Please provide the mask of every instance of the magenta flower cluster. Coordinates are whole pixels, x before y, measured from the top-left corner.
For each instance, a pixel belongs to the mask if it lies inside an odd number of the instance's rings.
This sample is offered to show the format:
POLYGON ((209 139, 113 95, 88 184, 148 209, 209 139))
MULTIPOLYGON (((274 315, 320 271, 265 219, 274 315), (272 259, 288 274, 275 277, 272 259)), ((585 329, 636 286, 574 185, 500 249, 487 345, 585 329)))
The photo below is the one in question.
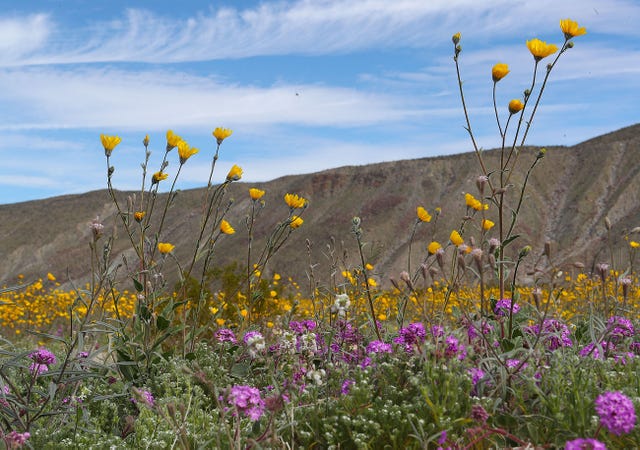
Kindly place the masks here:
POLYGON ((595 439, 589 438, 579 438, 571 441, 567 441, 565 445, 565 450, 606 450, 605 444, 595 439))
POLYGON ((498 301, 497 302, 494 309, 494 313, 498 316, 509 316, 511 310, 515 314, 519 312, 520 308, 520 305, 514 302, 509 298, 505 298, 498 301))
POLYGON ((30 372, 36 376, 48 371, 49 370, 49 366, 55 364, 57 360, 54 354, 46 349, 42 348, 30 354, 29 358, 33 360, 33 362, 29 368, 30 372))
POLYGON ((409 324, 407 327, 399 329, 399 336, 394 339, 393 342, 404 346, 406 352, 411 352, 414 345, 419 345, 425 341, 426 333, 425 329, 423 324, 419 322, 409 324))
POLYGON ((235 344, 237 343, 237 339, 234 333, 231 329, 226 328, 222 328, 218 330, 217 330, 215 334, 216 339, 221 343, 226 342, 233 343, 231 344, 235 344))
POLYGON ((570 337, 571 333, 568 326, 554 319, 544 319, 542 326, 536 324, 526 328, 525 331, 536 336, 540 334, 541 339, 545 344, 548 350, 553 351, 562 347, 571 347, 573 343, 570 337))
POLYGON ((608 391, 598 396, 595 402, 595 409, 600 419, 600 423, 613 434, 618 436, 622 434, 630 433, 634 427, 636 422, 636 415, 634 406, 630 398, 619 391, 608 391))
POLYGON ((231 389, 227 399, 228 404, 234 407, 237 412, 249 418, 253 421, 259 420, 265 409, 265 403, 261 396, 259 389, 250 386, 242 385, 234 385, 231 389))

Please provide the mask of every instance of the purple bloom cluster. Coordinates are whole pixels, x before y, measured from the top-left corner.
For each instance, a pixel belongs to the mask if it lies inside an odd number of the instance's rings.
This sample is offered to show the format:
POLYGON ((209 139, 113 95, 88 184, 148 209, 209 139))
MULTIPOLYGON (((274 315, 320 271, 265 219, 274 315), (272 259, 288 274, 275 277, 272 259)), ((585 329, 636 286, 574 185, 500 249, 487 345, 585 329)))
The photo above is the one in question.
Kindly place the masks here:
POLYGON ((554 319, 545 319, 541 327, 537 324, 531 326, 526 328, 525 331, 535 335, 541 334, 541 338, 549 350, 553 351, 561 347, 571 347, 573 343, 570 337, 571 332, 566 325, 554 319))
POLYGON ((261 397, 259 389, 250 386, 242 385, 236 385, 232 387, 227 399, 228 404, 236 408, 238 412, 249 418, 253 421, 259 420, 265 409, 265 403, 261 397))
POLYGON ((620 316, 611 316, 607 322, 607 328, 613 337, 619 338, 628 337, 632 337, 635 333, 633 325, 630 320, 620 316))
POLYGON ((153 395, 150 391, 141 389, 134 389, 134 397, 131 398, 131 400, 134 404, 138 404, 140 401, 142 404, 152 408, 155 404, 155 399, 153 395))
POLYGON ((56 364, 56 358, 54 354, 46 349, 42 348, 34 352, 29 355, 29 358, 34 361, 29 368, 30 372, 36 376, 48 371, 50 365, 56 364))
POLYGON ((374 340, 369 343, 366 348, 366 353, 369 354, 376 353, 374 354, 381 353, 392 353, 392 345, 378 340, 374 340))
POLYGON ((349 322, 340 318, 336 323, 335 327, 337 331, 331 344, 330 345, 331 351, 341 359, 348 363, 356 363, 360 361, 363 356, 362 350, 363 344, 363 335, 349 322))
POLYGON ((419 345, 425 341, 426 334, 423 323, 418 322, 409 324, 407 327, 399 329, 399 336, 393 340, 393 342, 404 346, 406 352, 411 352, 414 345, 419 345))
POLYGON ((590 356, 594 359, 602 359, 605 357, 599 352, 601 347, 605 353, 610 353, 615 351, 616 349, 615 345, 611 342, 603 342, 598 345, 596 343, 592 343, 588 344, 579 351, 579 356, 584 357, 590 356))
POLYGON ((480 332, 484 335, 488 334, 492 331, 494 327, 489 323, 485 320, 483 320, 482 324, 478 326, 470 321, 467 325, 467 335, 470 340, 473 340, 481 336, 477 333, 480 332))
POLYGON ((472 382, 474 386, 485 376, 485 372, 479 368, 477 368, 473 367, 473 368, 468 369, 468 373, 470 374, 472 378, 472 382))
POLYGON ((19 448, 23 446, 30 437, 30 433, 28 432, 21 433, 14 431, 12 431, 4 436, 4 440, 8 448, 12 449, 13 448, 19 448))
POLYGON ((494 313, 498 316, 508 316, 512 309, 514 315, 519 312, 520 308, 519 304, 513 302, 512 306, 512 299, 508 298, 497 301, 494 309, 494 313))
POLYGON ((587 438, 578 438, 578 439, 567 441, 565 445, 565 450, 606 450, 606 446, 601 442, 595 439, 587 438))
POLYGON ((314 321, 310 320, 299 321, 301 322, 293 321, 289 322, 289 328, 293 331, 299 334, 303 334, 307 332, 313 331, 317 325, 314 321))
POLYGON ((598 396, 595 402, 595 408, 600 420, 601 424, 612 433, 618 436, 624 433, 629 433, 634 428, 636 421, 636 415, 633 403, 629 397, 618 391, 608 391, 598 396))
POLYGON ((221 343, 225 342, 229 342, 233 344, 237 344, 237 339, 234 333, 231 329, 226 328, 222 328, 222 329, 217 330, 215 334, 216 339, 221 343))
POLYGON ((445 339, 445 357, 450 358, 456 357, 460 360, 463 360, 466 356, 467 353, 464 345, 460 345, 459 340, 455 336, 451 335, 445 339))

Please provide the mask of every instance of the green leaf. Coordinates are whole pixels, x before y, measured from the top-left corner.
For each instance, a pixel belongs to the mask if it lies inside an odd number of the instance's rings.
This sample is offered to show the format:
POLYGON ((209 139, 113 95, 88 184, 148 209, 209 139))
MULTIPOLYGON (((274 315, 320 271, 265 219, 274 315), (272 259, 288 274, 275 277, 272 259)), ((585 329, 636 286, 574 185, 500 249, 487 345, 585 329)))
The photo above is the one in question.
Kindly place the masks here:
POLYGON ((520 237, 520 235, 514 235, 510 237, 503 242, 502 247, 505 248, 512 242, 516 239, 520 237))
POLYGON ((168 328, 170 324, 170 321, 160 314, 157 318, 156 323, 158 330, 162 331, 168 328))
POLYGON ((134 278, 132 278, 135 288, 137 292, 141 292, 144 290, 144 286, 138 280, 134 278))

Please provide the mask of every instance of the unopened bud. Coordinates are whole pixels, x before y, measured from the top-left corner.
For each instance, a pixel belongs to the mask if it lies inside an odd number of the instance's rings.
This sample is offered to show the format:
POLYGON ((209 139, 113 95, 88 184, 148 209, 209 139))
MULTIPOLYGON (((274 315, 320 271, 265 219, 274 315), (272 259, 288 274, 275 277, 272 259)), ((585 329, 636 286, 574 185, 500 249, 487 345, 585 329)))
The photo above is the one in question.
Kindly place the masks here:
POLYGON ((452 42, 456 45, 458 44, 461 38, 461 33, 459 32, 457 33, 455 33, 452 37, 452 42))
POLYGON ((476 184, 477 188, 481 195, 484 193, 484 189, 488 181, 488 177, 484 175, 477 177, 476 182, 476 184))
POLYGON ((539 310, 540 308, 542 296, 542 292, 540 288, 538 287, 537 287, 533 289, 532 294, 537 309, 539 310))
POLYGON ((494 269, 496 268, 496 259, 493 253, 489 254, 488 258, 490 266, 494 269))
POLYGON ((608 216, 605 216, 604 223, 605 221, 605 226, 608 231, 611 230, 612 225, 610 220, 608 216))
POLYGON ((423 263, 420 267, 422 276, 425 281, 426 281, 428 276, 429 270, 427 265, 423 263))
POLYGON ((573 41, 568 41, 570 42, 567 42, 566 48, 568 48, 569 49, 574 47, 574 45, 573 41))
POLYGON ((397 281, 397 280, 392 277, 390 277, 390 281, 393 286, 399 291, 401 291, 401 289, 397 281))
POLYGON ((441 270, 445 269, 444 268, 445 263, 444 259, 445 253, 443 249, 441 248, 440 248, 435 252, 437 262, 441 270))
POLYGON ((531 246, 527 245, 520 250, 518 258, 521 259, 528 255, 530 252, 532 248, 531 246))
POLYGON ((464 258, 464 254, 459 254, 457 260, 458 265, 462 271, 465 271, 466 269, 466 263, 464 258))
POLYGON ((573 263, 574 268, 583 269, 585 268, 585 264, 579 261, 577 261, 573 263))
POLYGON ((411 278, 408 272, 404 271, 400 273, 400 279, 405 282, 405 283, 410 290, 414 290, 414 289, 411 278))

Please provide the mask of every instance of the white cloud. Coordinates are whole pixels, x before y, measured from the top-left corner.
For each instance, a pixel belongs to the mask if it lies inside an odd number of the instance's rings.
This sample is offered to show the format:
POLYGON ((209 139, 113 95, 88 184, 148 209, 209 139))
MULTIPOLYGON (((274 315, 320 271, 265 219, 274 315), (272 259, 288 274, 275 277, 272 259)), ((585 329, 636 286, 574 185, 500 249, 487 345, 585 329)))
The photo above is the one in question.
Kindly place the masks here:
POLYGON ((610 0, 604 5, 598 0, 566 1, 559 3, 555 0, 540 0, 536 2, 513 2, 509 0, 482 2, 475 0, 360 0, 301 0, 299 1, 262 3, 254 8, 238 9, 226 7, 198 13, 186 19, 176 20, 139 9, 128 9, 122 19, 95 23, 89 28, 57 31, 65 34, 66 47, 61 43, 55 48, 47 48, 23 61, 30 64, 129 61, 160 63, 242 58, 255 56, 300 54, 311 55, 342 53, 374 48, 427 47, 446 45, 451 34, 459 29, 475 39, 511 39, 514 35, 558 33, 558 18, 574 17, 597 32, 629 37, 639 36, 640 7, 627 0, 610 0), (549 15, 540 11, 553 11, 556 18, 549 20, 549 15))
POLYGON ((45 14, 35 14, 24 17, 0 18, 0 65, 5 64, 12 64, 27 57, 44 46, 50 34, 52 26, 50 22, 49 17, 45 14))
POLYGON ((232 126, 288 123, 315 126, 358 126, 387 121, 396 121, 421 114, 419 110, 407 106, 403 100, 380 94, 368 94, 355 89, 314 85, 278 85, 268 88, 221 84, 209 78, 185 74, 154 71, 134 72, 89 69, 70 71, 41 68, 0 70, 0 84, 6 89, 0 93, 0 99, 20 106, 0 113, 1 122, 0 129, 39 128, 79 128, 158 129, 170 127, 210 127, 214 121, 232 126), (14 114, 17 108, 22 114, 14 114))

